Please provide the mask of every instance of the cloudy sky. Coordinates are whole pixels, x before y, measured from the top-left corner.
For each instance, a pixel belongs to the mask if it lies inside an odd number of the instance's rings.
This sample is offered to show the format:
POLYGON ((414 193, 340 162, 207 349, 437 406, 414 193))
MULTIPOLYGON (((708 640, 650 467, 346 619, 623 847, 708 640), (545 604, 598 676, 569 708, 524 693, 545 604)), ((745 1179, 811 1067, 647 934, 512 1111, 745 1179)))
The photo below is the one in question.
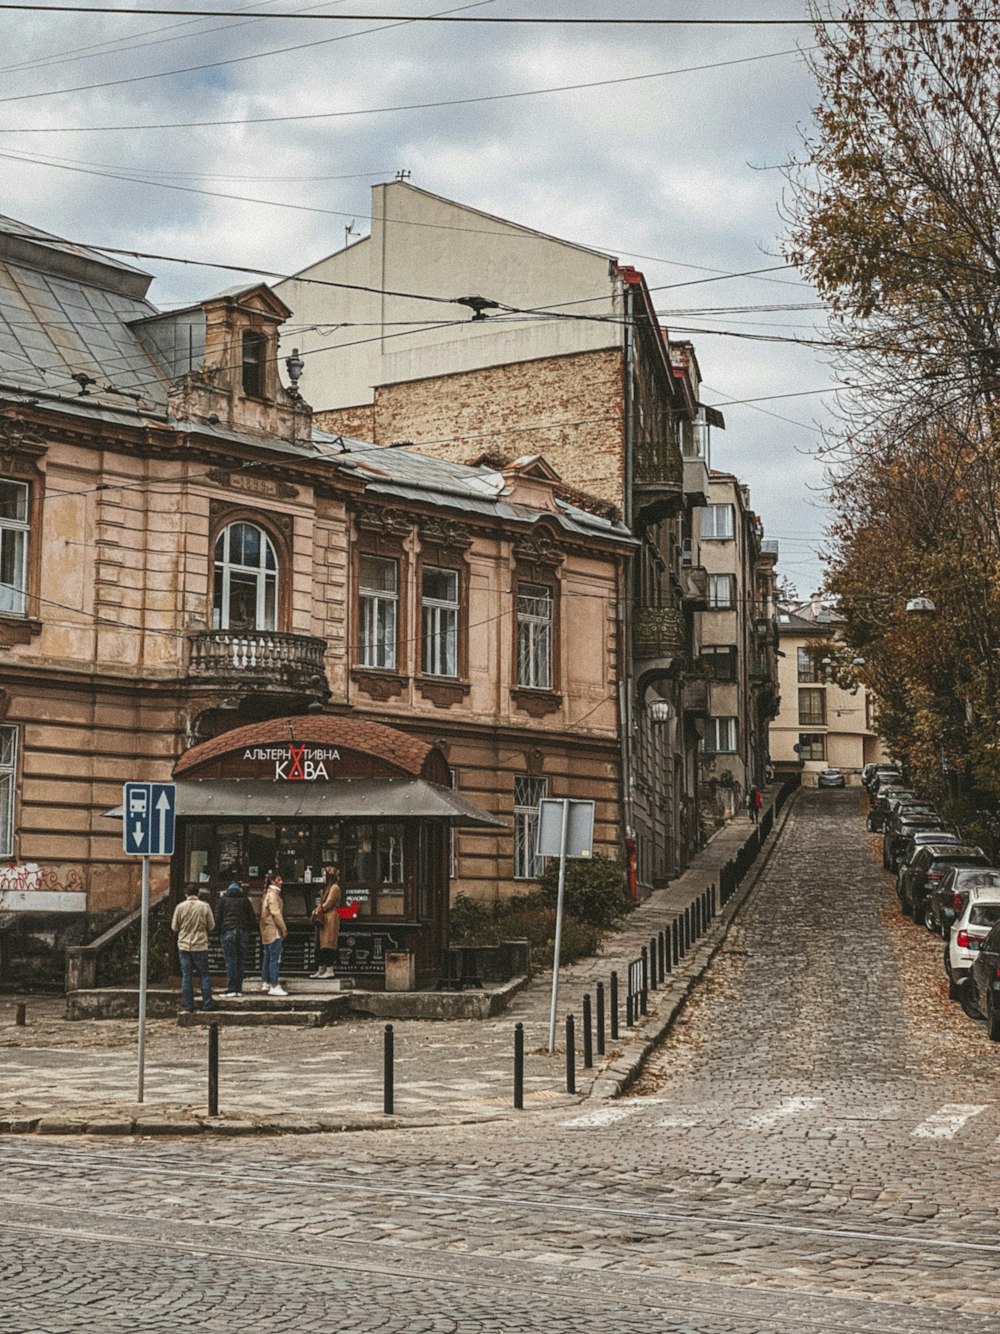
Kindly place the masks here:
MULTIPOLYGON (((272 0, 246 5, 228 4, 250 14, 372 15, 347 21, 98 16, 7 12, 0 21, 0 159, 3 165, 0 211, 76 241, 288 273, 343 245, 346 226, 367 232, 370 184, 406 170, 413 184, 527 225, 613 253, 643 270, 655 296, 670 333, 695 341, 710 403, 749 399, 724 408, 728 430, 715 436, 713 463, 744 478, 769 535, 781 541, 781 571, 806 595, 822 576, 816 553, 827 517, 816 447, 835 401, 822 353, 794 341, 822 335, 823 317, 814 293, 791 270, 735 279, 725 275, 779 265, 781 163, 797 150, 816 95, 802 52, 812 44, 809 27, 637 27, 420 24, 390 16, 417 15, 804 19, 807 0, 502 0, 458 6, 443 0, 272 0), (545 93, 538 90, 600 82, 604 85, 545 93)), ((158 277, 150 296, 162 308, 232 285, 239 275, 178 264, 140 261, 158 277)))

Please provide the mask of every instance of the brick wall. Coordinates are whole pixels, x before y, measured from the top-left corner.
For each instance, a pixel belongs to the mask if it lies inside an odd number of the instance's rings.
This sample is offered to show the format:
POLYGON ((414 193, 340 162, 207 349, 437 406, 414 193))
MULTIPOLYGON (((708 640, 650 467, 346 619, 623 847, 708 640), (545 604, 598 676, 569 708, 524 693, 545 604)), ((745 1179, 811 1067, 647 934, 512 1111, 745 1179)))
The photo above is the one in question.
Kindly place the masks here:
POLYGON ((423 452, 464 463, 490 451, 514 457, 542 453, 565 482, 621 506, 623 501, 623 421, 621 352, 614 348, 486 368, 452 375, 376 387, 374 404, 316 413, 316 423, 324 430, 386 443, 408 439, 423 452))

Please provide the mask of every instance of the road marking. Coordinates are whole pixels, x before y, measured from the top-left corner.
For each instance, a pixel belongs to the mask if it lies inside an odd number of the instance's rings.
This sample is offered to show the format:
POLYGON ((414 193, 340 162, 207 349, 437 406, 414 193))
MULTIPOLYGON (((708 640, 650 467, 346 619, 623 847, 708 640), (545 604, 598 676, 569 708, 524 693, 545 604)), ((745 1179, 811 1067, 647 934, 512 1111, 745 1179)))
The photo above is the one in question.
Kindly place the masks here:
POLYGON ((968 1120, 986 1110, 988 1105, 956 1104, 945 1104, 915 1128, 912 1132, 913 1137, 944 1139, 953 1138, 963 1127, 968 1120))
POLYGON ((594 1128, 607 1126, 626 1118, 641 1110, 643 1104, 641 1100, 636 1100, 631 1102, 602 1107, 574 1118, 561 1124, 566 1128, 594 1128))
POLYGON ((772 1127, 782 1121, 818 1106, 823 1100, 818 1097, 804 1097, 800 1096, 787 1099, 769 1112, 761 1113, 750 1118, 748 1122, 749 1126, 756 1129, 764 1129, 772 1127))
POLYGON ((660 1119, 655 1123, 656 1127, 667 1128, 688 1128, 697 1126, 701 1124, 701 1118, 695 1116, 673 1115, 669 1115, 660 1119))

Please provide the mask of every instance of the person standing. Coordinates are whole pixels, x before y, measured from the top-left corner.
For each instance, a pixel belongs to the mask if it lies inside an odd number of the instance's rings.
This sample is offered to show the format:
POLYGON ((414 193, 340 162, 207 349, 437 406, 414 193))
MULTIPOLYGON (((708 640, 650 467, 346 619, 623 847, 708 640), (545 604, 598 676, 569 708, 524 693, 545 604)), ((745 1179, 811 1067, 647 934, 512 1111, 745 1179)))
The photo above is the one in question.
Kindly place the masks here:
POLYGON ((287 935, 287 928, 283 914, 282 877, 275 872, 268 880, 262 902, 260 918, 260 931, 263 944, 262 975, 262 990, 273 996, 287 996, 287 991, 279 984, 280 966, 284 939, 287 935))
POLYGON ((322 897, 312 915, 312 920, 317 927, 317 971, 310 975, 313 979, 327 979, 335 977, 335 967, 339 935, 341 893, 339 869, 334 865, 329 865, 325 868, 325 885, 322 897))
POLYGON ((233 881, 220 897, 218 905, 218 925, 221 946, 227 974, 227 989, 222 996, 231 997, 242 997, 245 965, 251 932, 256 929, 257 922, 250 902, 238 881, 233 881))
POLYGON ((177 944, 181 975, 182 1004, 188 1013, 194 1012, 193 974, 196 968, 199 975, 203 1010, 211 1010, 213 1006, 211 982, 208 960, 208 933, 216 926, 210 906, 200 899, 197 886, 187 887, 185 900, 175 907, 170 928, 177 933, 177 944))
POLYGON ((759 790, 756 786, 752 786, 748 791, 746 800, 748 813, 752 821, 755 825, 758 823, 761 798, 759 790))

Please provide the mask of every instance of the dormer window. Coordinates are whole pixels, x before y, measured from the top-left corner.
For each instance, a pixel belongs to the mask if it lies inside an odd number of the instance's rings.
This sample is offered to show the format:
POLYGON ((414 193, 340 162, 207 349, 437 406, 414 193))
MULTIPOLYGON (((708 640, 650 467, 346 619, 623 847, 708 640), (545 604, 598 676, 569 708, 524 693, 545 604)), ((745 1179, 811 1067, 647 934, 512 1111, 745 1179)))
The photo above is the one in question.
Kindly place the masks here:
POLYGON ((242 383, 244 395, 257 398, 265 398, 265 374, 267 347, 267 336, 256 331, 246 330, 242 337, 242 383))

